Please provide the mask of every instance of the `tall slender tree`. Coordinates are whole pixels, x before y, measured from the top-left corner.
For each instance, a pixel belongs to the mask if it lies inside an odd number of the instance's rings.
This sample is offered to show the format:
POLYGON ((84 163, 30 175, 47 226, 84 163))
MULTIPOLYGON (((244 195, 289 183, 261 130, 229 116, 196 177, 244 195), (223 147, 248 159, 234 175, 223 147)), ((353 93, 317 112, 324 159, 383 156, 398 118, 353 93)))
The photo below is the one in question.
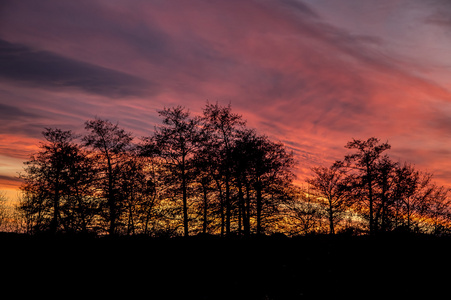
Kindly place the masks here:
MULTIPOLYGON (((202 121, 204 130, 209 131, 213 141, 214 148, 216 148, 215 155, 219 158, 215 160, 220 164, 216 167, 220 170, 216 173, 221 177, 225 187, 225 195, 224 199, 225 205, 225 231, 228 236, 230 234, 231 224, 231 214, 232 208, 230 188, 231 182, 231 164, 231 152, 237 132, 245 125, 245 121, 243 120, 241 115, 233 113, 230 104, 224 107, 219 105, 218 103, 215 104, 207 103, 203 111, 203 116, 202 121)), ((222 222, 221 230, 221 234, 223 234, 224 228, 224 222, 222 222)), ((221 211, 223 208, 221 204, 221 211)))
POLYGON ((188 110, 181 106, 170 108, 166 108, 158 112, 163 119, 163 125, 157 126, 153 139, 148 139, 148 141, 153 141, 160 157, 164 159, 172 174, 172 179, 179 183, 179 189, 182 199, 183 223, 184 233, 185 237, 189 235, 188 198, 188 188, 191 178, 192 159, 198 147, 199 132, 198 131, 199 119, 191 117, 188 110))
POLYGON ((374 196, 377 200, 375 203, 374 230, 383 232, 389 230, 391 226, 391 220, 393 212, 393 207, 395 202, 393 194, 396 181, 396 171, 399 167, 399 164, 393 161, 385 154, 379 161, 376 166, 375 188, 374 196))
POLYGON ((106 199, 108 211, 106 217, 109 224, 108 232, 111 236, 116 234, 118 220, 120 216, 121 202, 122 193, 119 184, 119 178, 122 167, 123 157, 131 147, 131 143, 133 139, 132 134, 127 132, 118 125, 107 120, 97 119, 85 122, 85 128, 89 133, 83 137, 84 146, 93 150, 93 155, 96 160, 96 164, 100 177, 99 186, 102 191, 102 196, 106 199))
POLYGON ((374 196, 375 182, 377 175, 377 166, 383 152, 391 148, 391 146, 387 143, 380 143, 380 140, 374 137, 372 137, 366 140, 358 140, 354 139, 345 146, 348 149, 357 151, 356 152, 345 156, 344 163, 345 166, 355 171, 361 179, 366 192, 363 196, 367 201, 369 210, 368 213, 370 234, 374 234, 374 206, 375 198, 374 196))
POLYGON ((214 182, 214 171, 213 167, 214 163, 211 159, 212 159, 212 153, 213 149, 210 147, 210 143, 211 139, 207 131, 201 131, 199 138, 199 147, 196 152, 194 159, 194 176, 196 177, 197 185, 197 192, 201 194, 202 202, 201 206, 202 214, 202 233, 206 234, 208 230, 209 220, 209 211, 211 206, 211 202, 210 195, 213 189, 212 186, 214 182))

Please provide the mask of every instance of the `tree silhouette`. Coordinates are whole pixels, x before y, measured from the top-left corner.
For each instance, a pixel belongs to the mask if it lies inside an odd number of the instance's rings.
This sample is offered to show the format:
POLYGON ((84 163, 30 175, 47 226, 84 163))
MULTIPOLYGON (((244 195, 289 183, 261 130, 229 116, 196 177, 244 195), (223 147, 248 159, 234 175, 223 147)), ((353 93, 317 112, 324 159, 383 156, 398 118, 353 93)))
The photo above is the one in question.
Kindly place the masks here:
POLYGON ((89 133, 83 137, 84 146, 94 150, 93 155, 95 157, 97 170, 99 175, 99 186, 102 191, 102 195, 107 201, 108 212, 105 217, 109 222, 109 227, 108 231, 110 235, 116 235, 117 223, 120 216, 120 208, 122 195, 119 178, 122 170, 123 159, 126 155, 131 146, 132 137, 131 133, 126 132, 116 124, 114 124, 109 121, 96 118, 85 123, 85 128, 89 133))
POLYGON ((291 191, 292 195, 289 200, 285 204, 281 212, 286 217, 283 223, 285 227, 283 232, 288 235, 305 235, 315 233, 321 233, 325 230, 323 225, 324 221, 324 209, 323 202, 314 195, 310 188, 311 187, 305 188, 295 186, 291 191))
POLYGON ((146 228, 149 222, 151 212, 154 207, 156 198, 155 182, 153 176, 151 176, 150 171, 146 172, 146 167, 149 162, 141 156, 138 149, 135 149, 128 151, 127 155, 122 156, 121 171, 118 178, 120 190, 122 194, 121 198, 124 202, 124 214, 126 226, 126 231, 127 235, 135 234, 138 227, 143 227, 142 231, 147 231, 146 228))
POLYGON ((329 167, 313 167, 312 170, 315 176, 307 180, 307 181, 311 186, 313 190, 326 199, 327 203, 327 210, 329 225, 329 232, 331 235, 335 234, 335 227, 334 225, 340 215, 347 207, 347 201, 349 198, 349 193, 350 185, 349 178, 345 172, 342 162, 338 162, 329 167))
POLYGON ((399 168, 397 163, 393 162, 389 157, 385 155, 378 162, 376 166, 375 190, 374 197, 379 201, 373 201, 375 209, 374 224, 374 230, 383 232, 389 230, 392 216, 392 207, 395 201, 393 194, 393 190, 397 181, 396 170, 399 168))
POLYGON ((95 230, 94 228, 96 220, 95 216, 97 215, 99 210, 98 199, 95 185, 91 184, 96 181, 97 175, 94 167, 95 161, 89 156, 85 150, 78 146, 73 154, 69 168, 68 176, 64 182, 66 194, 60 210, 64 226, 67 232, 76 233, 74 232, 89 233, 95 230))
POLYGON ((440 186, 433 185, 433 191, 432 196, 428 204, 428 209, 425 215, 432 220, 433 227, 431 233, 436 235, 449 234, 449 223, 451 212, 451 205, 450 201, 449 196, 450 189, 440 186))
POLYGON ((205 234, 208 232, 209 220, 209 212, 212 207, 212 202, 210 198, 213 191, 215 166, 214 157, 215 159, 214 150, 212 146, 212 138, 209 131, 201 130, 199 137, 199 144, 193 160, 194 164, 194 177, 196 178, 197 186, 197 193, 202 195, 201 213, 202 217, 202 233, 205 234))
POLYGON ((231 151, 231 159, 233 162, 232 175, 234 179, 236 187, 238 188, 238 232, 241 233, 243 227, 246 236, 249 236, 251 231, 250 225, 251 213, 251 160, 253 159, 252 154, 252 142, 251 144, 252 137, 255 137, 255 132, 252 130, 241 130, 239 135, 231 151))
MULTIPOLYGON (((414 199, 420 188, 421 175, 410 163, 397 166, 394 170, 393 187, 393 197, 395 208, 395 227, 404 226, 405 219, 407 219, 407 224, 405 227, 410 230, 411 226, 411 221, 413 210, 413 205, 414 199)), ((423 184, 427 184, 429 180, 427 175, 424 179, 423 184)))
MULTIPOLYGON (((214 153, 216 157, 215 161, 218 163, 217 181, 221 177, 225 187, 225 194, 224 199, 226 212, 225 213, 225 231, 228 236, 230 234, 231 216, 231 199, 230 195, 231 173, 231 150, 233 146, 234 140, 239 129, 245 125, 245 122, 240 115, 233 113, 230 104, 226 107, 222 107, 218 103, 214 104, 207 103, 203 111, 202 121, 204 130, 209 132, 213 142, 211 144, 216 150, 214 153)), ((224 219, 221 226, 221 235, 224 231, 224 219)), ((223 214, 223 206, 221 200, 221 214, 223 214)), ((218 183, 218 188, 221 189, 221 188, 218 183)), ((221 190, 219 194, 223 194, 221 190)))
POLYGON ((183 213, 183 221, 184 235, 188 236, 189 232, 188 221, 188 185, 191 178, 190 174, 192 166, 192 159, 198 147, 199 134, 197 127, 199 123, 199 118, 190 118, 190 112, 181 106, 171 108, 166 108, 158 113, 163 119, 163 125, 157 127, 154 136, 155 143, 159 156, 163 158, 171 171, 173 179, 179 182, 182 197, 183 213))
POLYGON ((377 174, 377 165, 383 152, 391 148, 391 146, 387 143, 380 143, 379 139, 372 137, 365 141, 354 139, 345 146, 346 148, 358 151, 355 153, 346 155, 344 159, 344 165, 348 168, 354 170, 361 179, 365 189, 360 191, 365 191, 365 195, 360 195, 365 198, 368 203, 369 228, 370 234, 374 234, 374 187, 377 174))
MULTIPOLYGON (((286 200, 287 195, 286 190, 294 177, 291 171, 294 161, 291 153, 287 153, 284 146, 281 144, 270 141, 268 137, 259 135, 253 130, 248 130, 242 132, 236 141, 233 149, 231 150, 232 156, 236 158, 234 166, 239 192, 243 181, 249 191, 251 186, 255 192, 256 230, 257 235, 263 232, 262 223, 264 215, 276 215, 280 202, 286 200)), ((250 199, 243 201, 243 193, 241 192, 239 197, 242 214, 244 220, 245 230, 249 230, 250 206, 250 199)))
POLYGON ((21 188, 25 194, 26 200, 21 207, 36 231, 48 230, 54 234, 60 229, 61 221, 61 203, 63 198, 68 196, 72 193, 69 189, 72 185, 71 183, 74 177, 78 176, 78 170, 73 168, 84 159, 78 146, 74 141, 76 137, 71 131, 65 131, 58 129, 47 128, 42 133, 46 141, 40 145, 40 150, 37 154, 33 155, 29 161, 25 162, 25 174, 20 175, 24 182, 21 188))

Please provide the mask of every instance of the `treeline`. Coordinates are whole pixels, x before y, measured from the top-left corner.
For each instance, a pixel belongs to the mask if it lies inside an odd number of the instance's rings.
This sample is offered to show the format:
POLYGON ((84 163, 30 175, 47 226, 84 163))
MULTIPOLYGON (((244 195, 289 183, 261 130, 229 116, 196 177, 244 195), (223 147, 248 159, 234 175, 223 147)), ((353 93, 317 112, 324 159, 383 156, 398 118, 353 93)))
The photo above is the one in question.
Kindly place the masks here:
POLYGON ((355 139, 344 146, 354 152, 346 155, 343 160, 337 161, 329 167, 316 167, 312 168, 314 176, 307 180, 313 190, 323 201, 328 221, 330 233, 334 233, 336 225, 341 223, 344 216, 352 215, 363 220, 363 229, 371 234, 396 230, 440 235, 449 234, 451 217, 451 205, 449 197, 449 189, 435 184, 432 180, 432 174, 418 171, 412 164, 393 161, 385 152, 392 147, 387 143, 382 143, 374 137, 364 141, 355 139))
POLYGON ((281 142, 275 142, 247 127, 243 117, 232 112, 231 106, 206 103, 202 115, 194 116, 182 106, 166 108, 158 112, 163 122, 155 128, 153 135, 136 140, 133 135, 108 120, 96 119, 85 122, 86 132, 82 135, 59 129, 46 128, 43 134, 45 141, 40 144, 40 150, 26 162, 23 174, 22 197, 18 210, 29 233, 49 232, 165 236, 204 234, 241 235, 282 233, 289 235, 347 231, 357 233, 403 230, 437 234, 448 234, 451 219, 448 190, 432 183, 430 174, 419 172, 412 165, 393 161, 383 152, 391 147, 372 137, 366 141, 354 140, 345 146, 353 152, 329 167, 314 167, 306 189, 293 184, 295 163, 293 155, 281 142))
POLYGON ((223 107, 217 104, 206 104, 202 116, 192 116, 187 109, 180 107, 166 108, 159 112, 163 123, 156 128, 152 136, 142 138, 139 143, 133 143, 133 135, 107 120, 97 119, 85 122, 86 134, 82 136, 69 131, 47 128, 43 133, 45 140, 40 146, 40 151, 26 163, 22 189, 24 196, 20 208, 27 223, 27 231, 34 232, 46 231, 55 232, 106 232, 110 234, 185 235, 199 233, 242 234, 261 233, 279 217, 278 209, 289 198, 292 185, 294 160, 281 143, 277 143, 247 128, 241 116, 233 113, 230 106, 223 107))

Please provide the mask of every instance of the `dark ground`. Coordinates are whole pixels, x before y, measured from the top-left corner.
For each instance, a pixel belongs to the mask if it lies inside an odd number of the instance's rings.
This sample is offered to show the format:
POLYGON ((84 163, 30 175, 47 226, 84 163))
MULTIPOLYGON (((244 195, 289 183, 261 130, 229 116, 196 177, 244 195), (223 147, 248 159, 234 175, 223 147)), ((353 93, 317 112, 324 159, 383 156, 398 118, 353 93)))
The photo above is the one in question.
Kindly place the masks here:
POLYGON ((428 298, 449 296, 451 287, 451 239, 408 235, 392 235, 380 237, 318 236, 293 238, 277 237, 264 237, 247 239, 208 237, 177 238, 173 239, 124 238, 34 237, 12 234, 0 234, 1 266, 3 294, 38 297, 79 298, 110 297, 132 299, 140 298, 149 299, 325 299, 428 298))

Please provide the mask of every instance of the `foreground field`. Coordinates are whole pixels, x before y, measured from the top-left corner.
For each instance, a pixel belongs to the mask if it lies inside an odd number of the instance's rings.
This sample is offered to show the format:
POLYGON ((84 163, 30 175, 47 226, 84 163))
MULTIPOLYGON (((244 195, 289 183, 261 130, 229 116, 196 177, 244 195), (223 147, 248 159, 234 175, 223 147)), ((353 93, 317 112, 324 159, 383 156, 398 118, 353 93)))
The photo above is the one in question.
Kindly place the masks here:
POLYGON ((0 239, 3 264, 2 273, 6 276, 3 291, 24 296, 101 297, 164 299, 308 299, 389 297, 406 299, 411 296, 429 298, 449 293, 451 239, 419 236, 349 237, 337 237, 319 236, 293 238, 277 237, 264 237, 247 239, 208 237, 177 238, 168 240, 140 238, 82 238, 66 237, 50 238, 2 234, 0 239), (17 286, 24 287, 18 291, 17 286))

